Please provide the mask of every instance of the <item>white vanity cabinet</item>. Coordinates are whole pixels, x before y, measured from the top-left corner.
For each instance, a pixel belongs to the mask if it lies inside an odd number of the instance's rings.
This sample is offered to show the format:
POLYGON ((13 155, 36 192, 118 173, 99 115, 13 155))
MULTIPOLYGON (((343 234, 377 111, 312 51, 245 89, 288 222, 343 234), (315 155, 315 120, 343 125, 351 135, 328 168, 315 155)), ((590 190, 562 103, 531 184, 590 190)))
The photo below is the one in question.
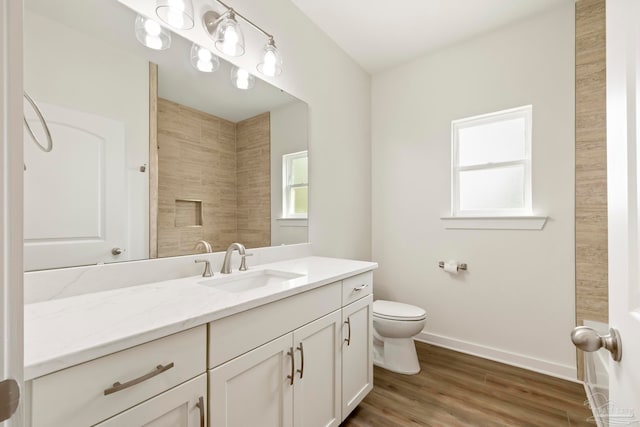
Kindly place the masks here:
POLYGON ((343 323, 347 329, 346 336, 342 343, 342 413, 345 417, 360 403, 373 387, 372 333, 373 329, 372 318, 372 294, 363 298, 344 307, 342 311, 343 323))
POLYGON ((211 427, 243 427, 253 425, 264 427, 313 427, 338 426, 372 388, 372 361, 371 272, 360 275, 212 322, 209 328, 209 400, 211 427))
MULTIPOLYGON (((145 406, 135 411, 139 420, 143 418, 152 421, 168 412, 171 408, 162 404, 149 403, 168 392, 161 400, 176 408, 196 396, 206 398, 206 382, 200 382, 185 389, 173 388, 205 373, 206 369, 206 326, 198 327, 143 344, 56 372, 33 380, 30 393, 31 423, 32 427, 84 427, 96 424, 146 401, 145 406), (201 387, 193 393, 198 383, 201 387)), ((117 425, 128 426, 137 425, 126 422, 120 423, 115 421, 104 425, 113 426, 117 425)))
POLYGON ((340 370, 341 311, 336 311, 257 348, 210 371, 210 398, 211 426, 239 427, 250 426, 273 427, 308 426, 337 426, 341 421, 340 390, 340 370))
POLYGON ((206 374, 202 374, 196 378, 171 389, 122 413, 96 425, 98 427, 130 427, 134 426, 157 427, 205 427, 207 423, 206 415, 207 411, 206 404, 207 383, 206 374))

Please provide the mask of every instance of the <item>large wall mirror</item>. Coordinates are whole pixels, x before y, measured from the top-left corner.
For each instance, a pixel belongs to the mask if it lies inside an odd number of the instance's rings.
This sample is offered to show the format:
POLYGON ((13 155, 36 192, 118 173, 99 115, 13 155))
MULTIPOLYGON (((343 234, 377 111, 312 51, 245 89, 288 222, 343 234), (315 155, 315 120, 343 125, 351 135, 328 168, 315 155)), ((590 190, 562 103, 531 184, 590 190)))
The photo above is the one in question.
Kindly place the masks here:
MULTIPOLYGON (((211 74, 196 70, 189 61, 192 43, 173 33, 169 50, 151 50, 138 42, 133 32, 136 13, 114 0, 25 0, 24 27, 24 89, 39 105, 53 136, 53 150, 47 153, 39 149, 25 132, 25 270, 34 270, 192 254, 207 250, 200 240, 210 243, 213 251, 221 251, 236 240, 250 248, 307 242, 308 236, 306 219, 308 186, 307 173, 307 104, 257 78, 253 89, 243 91, 231 85, 231 64, 221 59, 219 69, 211 74), (283 209, 283 198, 294 205, 289 213, 283 209), (287 188, 293 176, 295 186, 287 188)), ((44 139, 34 111, 25 102, 25 117, 39 139, 44 139)))

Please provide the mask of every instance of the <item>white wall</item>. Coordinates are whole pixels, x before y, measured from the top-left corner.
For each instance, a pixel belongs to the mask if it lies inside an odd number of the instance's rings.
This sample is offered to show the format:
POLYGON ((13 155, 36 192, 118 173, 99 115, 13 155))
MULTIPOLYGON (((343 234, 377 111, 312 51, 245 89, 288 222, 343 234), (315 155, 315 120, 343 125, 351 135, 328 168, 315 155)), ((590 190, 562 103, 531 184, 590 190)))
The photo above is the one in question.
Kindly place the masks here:
POLYGON ((474 39, 442 50, 374 76, 372 81, 373 257, 381 266, 375 274, 376 298, 387 298, 418 305, 426 309, 428 318, 422 338, 450 347, 565 377, 575 378, 575 351, 568 338, 574 323, 574 6, 568 2, 560 8, 474 39), (451 120, 529 104, 533 104, 533 204, 535 213, 550 216, 543 231, 477 230, 445 230, 439 217, 450 215, 451 120), (468 263, 469 272, 451 277, 438 268, 438 261, 454 259, 468 263))
POLYGON ((148 145, 149 139, 148 116, 149 112, 148 65, 145 60, 112 48, 103 41, 72 29, 41 15, 25 10, 24 19, 24 88, 35 100, 83 111, 125 122, 129 228, 129 244, 124 255, 129 259, 148 258, 148 173, 140 173, 139 166, 148 163, 148 145), (114 73, 113 64, 118 64, 118 73, 114 73))
POLYGON ((282 155, 308 150, 308 109, 305 103, 297 102, 270 111, 271 151, 271 242, 272 246, 308 242, 308 221, 303 219, 287 220, 282 219, 283 184, 282 155))

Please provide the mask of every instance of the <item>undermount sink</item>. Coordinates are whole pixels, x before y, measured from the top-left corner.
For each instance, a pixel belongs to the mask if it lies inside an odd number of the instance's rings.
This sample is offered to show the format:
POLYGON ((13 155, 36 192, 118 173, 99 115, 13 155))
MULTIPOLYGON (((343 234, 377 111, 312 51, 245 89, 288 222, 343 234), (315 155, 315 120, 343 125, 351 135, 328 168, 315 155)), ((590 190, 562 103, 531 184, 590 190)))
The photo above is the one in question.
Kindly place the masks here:
POLYGON ((233 293, 239 293, 254 289, 282 283, 289 280, 304 276, 301 274, 283 271, 273 270, 256 270, 258 271, 240 272, 235 272, 228 275, 214 277, 210 279, 198 281, 198 284, 214 288, 223 291, 233 293))

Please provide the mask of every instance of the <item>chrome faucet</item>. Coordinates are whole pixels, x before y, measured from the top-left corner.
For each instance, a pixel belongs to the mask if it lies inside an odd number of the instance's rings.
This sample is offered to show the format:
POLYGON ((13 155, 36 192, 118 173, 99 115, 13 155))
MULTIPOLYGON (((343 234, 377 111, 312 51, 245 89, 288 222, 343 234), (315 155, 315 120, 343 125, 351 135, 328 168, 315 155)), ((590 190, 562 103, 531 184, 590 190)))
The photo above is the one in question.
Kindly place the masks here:
POLYGON ((202 277, 212 277, 213 275, 211 268, 210 261, 201 259, 197 259, 196 261, 195 259, 195 263, 205 263, 205 268, 202 274, 202 277))
POLYGON ((231 243, 227 249, 223 263, 222 268, 220 272, 224 274, 229 274, 232 272, 231 267, 231 256, 234 250, 238 250, 241 257, 241 263, 238 271, 245 271, 249 268, 246 265, 246 256, 250 256, 253 254, 247 254, 246 251, 245 246, 240 243, 231 243))
POLYGON ((212 246, 208 241, 204 240, 199 240, 196 244, 194 248, 195 250, 199 250, 200 247, 203 247, 205 253, 213 253, 212 246))

